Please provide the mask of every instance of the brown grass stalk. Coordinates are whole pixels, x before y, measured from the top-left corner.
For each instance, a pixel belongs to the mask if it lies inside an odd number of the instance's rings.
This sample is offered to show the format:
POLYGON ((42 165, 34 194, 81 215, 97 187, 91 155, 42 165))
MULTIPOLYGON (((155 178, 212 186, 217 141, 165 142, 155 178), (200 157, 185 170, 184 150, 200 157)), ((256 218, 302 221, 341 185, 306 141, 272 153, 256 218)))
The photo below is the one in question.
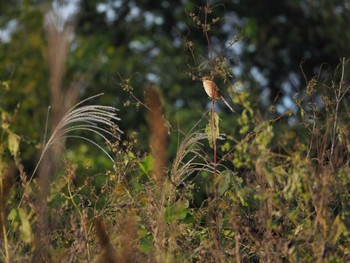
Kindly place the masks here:
POLYGON ((105 224, 102 218, 100 217, 95 220, 95 224, 96 234, 98 238, 102 252, 102 260, 100 261, 107 263, 114 263, 118 262, 116 252, 110 241, 110 239, 107 233, 105 224))
POLYGON ((154 178, 157 182, 162 182, 165 178, 165 169, 167 162, 168 129, 167 128, 163 110, 159 94, 154 87, 148 87, 145 92, 146 102, 147 106, 150 110, 148 118, 148 124, 150 131, 150 145, 153 157, 154 157, 154 166, 153 170, 154 178))
POLYGON ((155 248, 154 255, 156 262, 162 262, 166 249, 165 245, 166 231, 166 226, 164 218, 164 208, 166 200, 167 186, 166 176, 167 154, 168 134, 168 130, 166 126, 166 122, 163 111, 160 96, 157 90, 153 87, 148 87, 145 92, 146 104, 150 110, 148 118, 148 124, 150 131, 150 145, 152 154, 154 159, 153 172, 154 179, 156 183, 154 192, 148 192, 151 199, 150 216, 151 217, 155 248))

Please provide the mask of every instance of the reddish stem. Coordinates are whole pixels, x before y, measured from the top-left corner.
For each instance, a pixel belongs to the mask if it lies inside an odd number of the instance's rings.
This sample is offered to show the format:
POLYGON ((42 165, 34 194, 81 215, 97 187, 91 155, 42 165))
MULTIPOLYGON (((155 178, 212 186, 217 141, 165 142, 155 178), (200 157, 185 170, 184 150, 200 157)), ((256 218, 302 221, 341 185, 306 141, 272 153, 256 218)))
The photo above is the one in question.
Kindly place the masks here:
MULTIPOLYGON (((218 190, 216 185, 217 177, 217 153, 216 136, 216 132, 217 128, 215 124, 215 101, 214 96, 212 96, 211 101, 212 101, 211 114, 213 144, 214 156, 214 160, 213 164, 214 168, 214 173, 213 178, 214 186, 213 184, 214 190, 214 201, 217 205, 218 197, 218 190)), ((207 16, 209 8, 210 1, 208 1, 206 6, 205 7, 205 11, 204 26, 203 30, 205 35, 208 46, 209 52, 209 56, 210 68, 211 70, 213 66, 212 57, 212 49, 211 45, 207 28, 207 16)), ((219 242, 220 236, 219 215, 218 208, 216 204, 215 219, 216 228, 215 235, 216 235, 215 242, 216 247, 217 251, 217 255, 221 255, 220 245, 219 242)), ((213 90, 214 89, 214 85, 212 85, 213 90)), ((214 91, 211 92, 214 94, 214 91)))

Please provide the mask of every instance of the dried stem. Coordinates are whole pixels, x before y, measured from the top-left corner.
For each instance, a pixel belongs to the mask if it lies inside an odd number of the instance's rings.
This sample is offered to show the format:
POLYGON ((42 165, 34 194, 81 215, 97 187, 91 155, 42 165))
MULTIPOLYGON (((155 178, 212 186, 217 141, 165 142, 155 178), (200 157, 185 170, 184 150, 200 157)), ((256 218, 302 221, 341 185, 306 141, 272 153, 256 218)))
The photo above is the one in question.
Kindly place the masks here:
MULTIPOLYGON (((217 128, 215 124, 215 100, 213 95, 211 101, 211 119, 213 144, 213 151, 214 156, 213 165, 214 169, 213 176, 214 198, 215 205, 217 204, 218 198, 218 191, 216 183, 217 179, 217 159, 216 130, 217 128)), ((213 67, 212 48, 209 36, 208 29, 207 16, 210 10, 210 2, 209 0, 204 8, 205 12, 204 20, 203 29, 208 46, 209 52, 209 58, 211 72, 213 67)), ((217 255, 221 255, 220 242, 220 224, 218 207, 216 205, 215 210, 215 222, 216 226, 215 235, 215 244, 217 252, 217 255)), ((214 88, 214 85, 211 86, 214 88)))

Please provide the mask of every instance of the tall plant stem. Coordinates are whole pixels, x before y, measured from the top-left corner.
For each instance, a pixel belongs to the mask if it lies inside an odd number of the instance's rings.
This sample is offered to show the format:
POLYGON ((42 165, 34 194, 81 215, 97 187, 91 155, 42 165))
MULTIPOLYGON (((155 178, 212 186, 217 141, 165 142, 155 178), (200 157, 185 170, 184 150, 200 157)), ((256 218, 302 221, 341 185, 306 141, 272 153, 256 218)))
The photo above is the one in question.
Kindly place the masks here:
MULTIPOLYGON (((215 121, 215 110, 214 108, 215 104, 215 100, 213 95, 211 102, 212 102, 211 113, 211 119, 213 144, 213 151, 214 156, 213 161, 214 170, 213 179, 214 197, 215 213, 215 244, 217 252, 217 256, 221 258, 220 239, 220 221, 218 207, 218 191, 216 183, 217 179, 217 152, 216 137, 216 133, 217 129, 215 121)), ((209 0, 204 8, 205 12, 204 20, 203 29, 208 46, 209 51, 209 55, 210 69, 214 68, 213 67, 212 48, 208 32, 207 15, 210 9, 210 2, 209 0)))

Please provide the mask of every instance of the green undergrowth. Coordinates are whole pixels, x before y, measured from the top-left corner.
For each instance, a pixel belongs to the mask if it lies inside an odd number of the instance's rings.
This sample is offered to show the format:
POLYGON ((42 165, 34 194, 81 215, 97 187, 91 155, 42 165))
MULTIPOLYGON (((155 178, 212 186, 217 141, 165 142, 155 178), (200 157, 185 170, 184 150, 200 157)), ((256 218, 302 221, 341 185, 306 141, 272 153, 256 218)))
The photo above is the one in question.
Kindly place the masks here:
MULTIPOLYGON (((228 116, 235 119, 234 126, 228 128, 225 124, 227 116, 221 117, 219 112, 215 120, 216 125, 222 126, 217 143, 218 159, 216 164, 217 176, 213 181, 214 166, 212 151, 212 134, 205 122, 210 123, 210 117, 203 119, 190 133, 178 132, 179 139, 175 158, 169 161, 163 172, 164 180, 156 180, 153 174, 157 159, 149 153, 138 151, 137 135, 133 134, 127 138, 117 137, 110 146, 114 162, 113 169, 107 159, 99 156, 90 156, 85 147, 71 149, 66 153, 61 170, 51 176, 45 216, 48 221, 48 261, 57 262, 345 262, 350 260, 350 239, 349 235, 350 219, 350 180, 349 155, 350 151, 348 94, 349 84, 344 78, 337 79, 336 75, 331 85, 312 80, 304 94, 300 94, 295 106, 284 114, 265 120, 256 118, 257 112, 247 90, 231 94, 237 112, 228 116)), ((0 257, 2 262, 31 262, 37 252, 38 211, 37 202, 39 187, 37 178, 30 180, 21 161, 21 145, 29 143, 25 134, 17 134, 11 127, 17 113, 1 110, 1 148, 0 170, 1 218, 0 257)))

